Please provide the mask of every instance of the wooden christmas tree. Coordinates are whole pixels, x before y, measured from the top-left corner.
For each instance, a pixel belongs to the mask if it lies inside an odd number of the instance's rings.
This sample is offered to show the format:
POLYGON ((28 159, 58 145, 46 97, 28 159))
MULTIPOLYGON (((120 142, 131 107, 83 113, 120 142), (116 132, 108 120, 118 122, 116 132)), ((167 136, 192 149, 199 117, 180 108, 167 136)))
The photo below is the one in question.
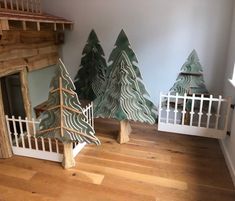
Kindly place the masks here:
POLYGON ((103 95, 98 97, 94 102, 95 108, 94 113, 96 117, 108 118, 112 118, 116 119, 120 121, 120 125, 119 142, 122 143, 129 141, 129 135, 131 131, 129 120, 149 123, 154 125, 156 117, 156 109, 151 101, 144 97, 148 94, 143 84, 140 72, 138 68, 134 63, 138 62, 134 52, 131 48, 127 37, 123 30, 122 30, 119 35, 117 40, 115 44, 116 46, 112 52, 109 58, 109 62, 112 62, 108 69, 107 76, 107 83, 106 88, 103 95))
POLYGON ((184 95, 185 93, 188 95, 196 94, 197 95, 203 94, 207 94, 209 93, 207 89, 206 88, 203 77, 203 70, 198 57, 197 53, 194 49, 191 54, 189 56, 187 60, 182 67, 180 72, 174 85, 170 90, 170 92, 174 92, 179 94, 180 95, 184 95))
POLYGON ((83 51, 83 56, 81 60, 80 68, 75 78, 76 93, 77 93, 79 98, 82 99, 93 101, 96 97, 102 94, 105 87, 105 83, 106 79, 105 78, 107 65, 104 56, 104 52, 100 44, 96 34, 94 30, 92 30, 88 38, 87 43, 84 48, 83 51))
POLYGON ((53 138, 57 139, 64 144, 64 159, 63 164, 65 168, 73 167, 75 164, 72 154, 72 143, 77 142, 81 143, 85 142, 88 144, 93 143, 98 145, 100 142, 95 135, 95 131, 87 122, 76 93, 74 92, 75 88, 73 83, 64 65, 61 60, 59 60, 57 73, 51 82, 50 87, 49 97, 47 101, 47 106, 46 110, 43 114, 43 118, 39 126, 40 130, 38 137, 53 138))
MULTIPOLYGON (((198 54, 197 54, 196 50, 193 50, 186 61, 181 68, 181 71, 177 78, 176 82, 170 90, 171 93, 179 93, 177 94, 184 96, 182 95, 186 94, 190 96, 194 93, 197 97, 198 96, 202 94, 206 95, 210 95, 205 85, 204 79, 203 76, 203 70, 199 60, 198 54)), ((191 111, 192 104, 192 100, 188 99, 186 103, 186 110, 185 121, 184 119, 185 124, 189 124, 190 115, 189 111, 191 111)), ((200 106, 200 101, 195 101, 193 107, 197 110, 200 106)), ((207 110, 208 106, 209 105, 205 104, 204 103, 203 110, 207 110)), ((182 105, 182 102, 178 101, 178 104, 182 105)))

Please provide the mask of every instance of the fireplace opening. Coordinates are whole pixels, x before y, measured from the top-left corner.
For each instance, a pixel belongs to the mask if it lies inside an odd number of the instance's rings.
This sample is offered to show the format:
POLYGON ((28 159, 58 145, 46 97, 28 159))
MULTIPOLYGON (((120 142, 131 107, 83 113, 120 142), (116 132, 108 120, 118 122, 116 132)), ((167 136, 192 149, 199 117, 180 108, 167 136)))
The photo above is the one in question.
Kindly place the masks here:
POLYGON ((20 73, 15 73, 17 74, 12 74, 1 78, 1 88, 2 94, 3 104, 5 115, 7 115, 10 117, 14 115, 17 119, 20 115, 24 119, 26 115, 25 112, 23 98, 22 94, 21 85, 20 73))

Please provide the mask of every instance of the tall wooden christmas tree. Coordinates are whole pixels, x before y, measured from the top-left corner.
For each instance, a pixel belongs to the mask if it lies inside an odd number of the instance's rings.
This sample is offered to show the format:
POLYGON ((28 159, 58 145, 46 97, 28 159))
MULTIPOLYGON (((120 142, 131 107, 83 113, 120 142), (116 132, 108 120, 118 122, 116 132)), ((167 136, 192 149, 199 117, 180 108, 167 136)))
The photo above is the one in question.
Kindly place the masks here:
POLYGON ((103 95, 98 97, 94 102, 95 108, 94 113, 96 117, 108 118, 112 118, 116 119, 120 121, 120 125, 119 142, 122 143, 129 141, 129 135, 131 131, 129 120, 149 123, 154 125, 157 111, 156 109, 151 101, 144 96, 148 95, 148 94, 143 84, 140 72, 138 67, 134 64, 138 62, 135 54, 131 48, 127 37, 123 30, 122 30, 119 35, 115 44, 115 47, 111 54, 108 61, 113 63, 108 67, 106 88, 103 95))
POLYGON ((198 57, 197 53, 194 49, 191 54, 189 56, 187 60, 184 64, 181 69, 181 71, 177 78, 176 82, 170 90, 170 92, 174 92, 179 94, 180 95, 184 95, 185 93, 188 95, 196 94, 197 95, 203 94, 207 94, 209 93, 207 89, 206 88, 203 77, 203 70, 198 57))
POLYGON ((104 56, 104 52, 100 44, 96 34, 94 30, 92 30, 88 38, 87 43, 84 48, 83 51, 83 56, 81 60, 80 68, 75 78, 76 93, 77 93, 79 98, 82 99, 93 101, 95 98, 103 93, 105 83, 106 79, 105 78, 107 65, 104 56))
POLYGON ((89 143, 100 144, 100 141, 95 136, 95 132, 93 128, 86 122, 86 117, 84 114, 79 101, 76 93, 74 92, 75 88, 73 83, 64 65, 61 60, 59 60, 57 73, 51 82, 50 87, 49 97, 47 101, 47 106, 46 110, 43 114, 43 118, 39 126, 40 130, 38 137, 53 138, 57 139, 64 144, 64 158, 63 165, 66 169, 75 165, 75 163, 72 154, 72 143, 75 142, 83 143, 84 142, 89 143))

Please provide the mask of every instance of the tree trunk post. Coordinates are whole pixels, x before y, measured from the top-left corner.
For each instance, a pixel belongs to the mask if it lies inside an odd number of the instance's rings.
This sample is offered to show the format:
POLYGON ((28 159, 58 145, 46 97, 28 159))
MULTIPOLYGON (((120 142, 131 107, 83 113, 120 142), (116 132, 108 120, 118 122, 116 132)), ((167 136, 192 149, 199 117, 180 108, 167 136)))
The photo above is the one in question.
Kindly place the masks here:
POLYGON ((129 141, 129 136, 132 130, 130 124, 128 120, 123 120, 121 121, 120 122, 120 129, 118 139, 117 139, 120 144, 121 144, 125 143, 129 141))
POLYGON ((72 143, 64 143, 64 156, 62 164, 62 166, 66 169, 70 168, 75 166, 75 161, 73 157, 72 148, 72 143))

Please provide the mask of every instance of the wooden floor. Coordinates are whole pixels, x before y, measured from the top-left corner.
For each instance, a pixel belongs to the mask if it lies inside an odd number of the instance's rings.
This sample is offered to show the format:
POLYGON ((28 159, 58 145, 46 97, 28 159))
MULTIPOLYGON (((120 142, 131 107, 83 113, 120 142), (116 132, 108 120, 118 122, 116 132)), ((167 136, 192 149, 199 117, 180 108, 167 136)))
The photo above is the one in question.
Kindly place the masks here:
POLYGON ((116 143, 115 139, 118 128, 118 124, 114 121, 98 120, 96 123, 97 134, 102 141, 102 145, 98 147, 92 145, 86 147, 76 159, 77 167, 67 171, 62 169, 60 164, 52 162, 16 156, 10 159, 0 160, 0 201, 114 201, 235 201, 235 191, 221 151, 217 140, 157 132, 156 126, 152 126, 141 124, 133 124, 133 133, 128 144, 120 145, 116 143))

